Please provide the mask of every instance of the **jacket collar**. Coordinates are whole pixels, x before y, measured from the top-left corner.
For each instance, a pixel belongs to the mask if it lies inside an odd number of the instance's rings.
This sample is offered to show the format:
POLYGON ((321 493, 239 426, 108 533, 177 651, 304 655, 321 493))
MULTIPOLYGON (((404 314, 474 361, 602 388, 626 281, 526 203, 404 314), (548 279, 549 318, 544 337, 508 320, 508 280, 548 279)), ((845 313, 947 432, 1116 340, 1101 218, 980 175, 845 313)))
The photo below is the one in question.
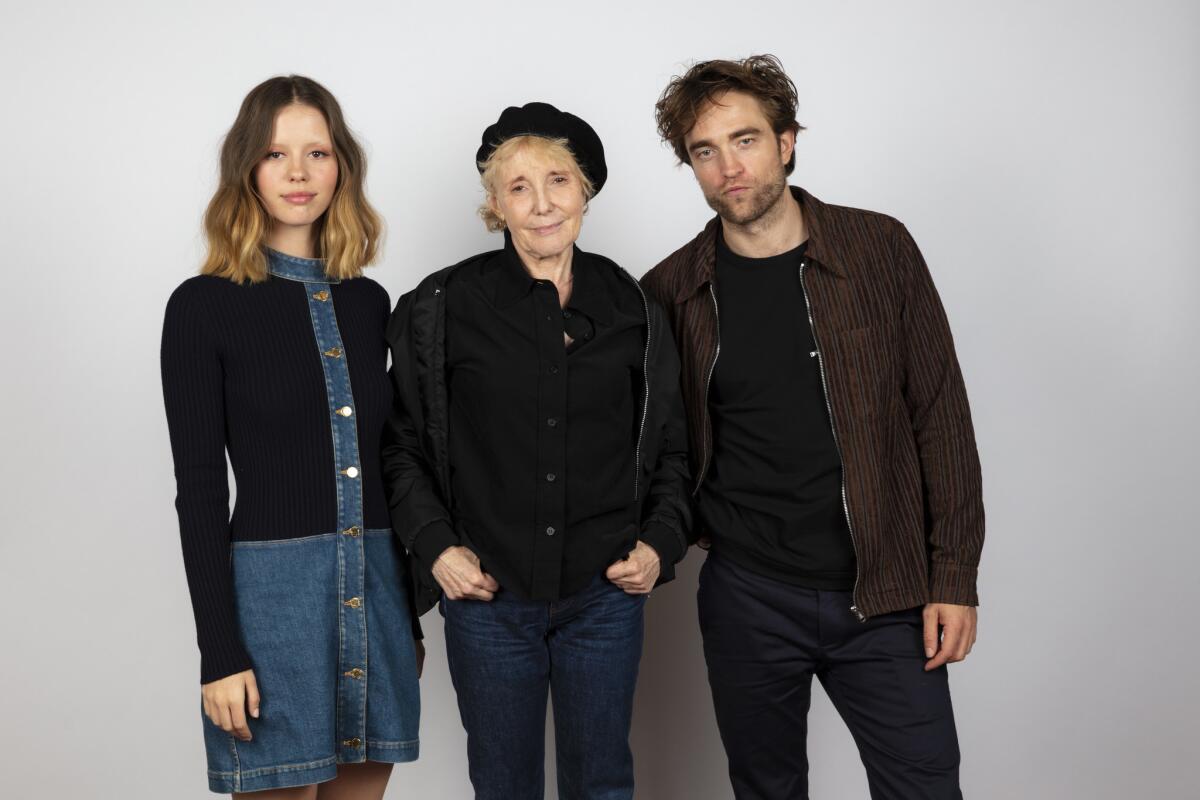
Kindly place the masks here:
POLYGON ((308 283, 322 283, 337 284, 341 280, 327 276, 325 270, 326 265, 324 259, 311 259, 292 256, 269 248, 264 248, 267 256, 269 272, 272 276, 290 280, 308 283))
MULTIPOLYGON (((828 269, 836 274, 844 276, 844 269, 837 261, 838 247, 832 232, 828 231, 826 205, 798 186, 790 186, 790 190, 794 198, 800 203, 808 234, 807 260, 828 269)), ((675 303, 685 302, 713 280, 715 269, 717 239, 721 228, 721 220, 718 216, 712 218, 688 248, 684 266, 685 274, 680 282, 675 303)))

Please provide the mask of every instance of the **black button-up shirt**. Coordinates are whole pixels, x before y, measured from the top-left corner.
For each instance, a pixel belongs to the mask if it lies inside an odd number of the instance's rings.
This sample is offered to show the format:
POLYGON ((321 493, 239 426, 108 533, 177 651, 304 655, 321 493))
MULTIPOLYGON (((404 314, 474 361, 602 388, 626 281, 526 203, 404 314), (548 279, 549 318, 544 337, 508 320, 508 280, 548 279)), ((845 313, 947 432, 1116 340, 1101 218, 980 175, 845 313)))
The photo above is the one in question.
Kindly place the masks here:
POLYGON ((450 477, 455 531, 427 528, 413 543, 419 559, 431 565, 446 547, 461 543, 479 554, 483 568, 503 586, 528 599, 557 599, 577 591, 636 545, 640 512, 635 502, 636 454, 644 376, 645 313, 639 289, 609 266, 576 249, 573 258, 573 289, 564 310, 553 282, 532 279, 509 244, 496 257, 459 269, 447 285, 445 342, 449 416, 450 477), (564 332, 574 340, 566 346, 564 332))

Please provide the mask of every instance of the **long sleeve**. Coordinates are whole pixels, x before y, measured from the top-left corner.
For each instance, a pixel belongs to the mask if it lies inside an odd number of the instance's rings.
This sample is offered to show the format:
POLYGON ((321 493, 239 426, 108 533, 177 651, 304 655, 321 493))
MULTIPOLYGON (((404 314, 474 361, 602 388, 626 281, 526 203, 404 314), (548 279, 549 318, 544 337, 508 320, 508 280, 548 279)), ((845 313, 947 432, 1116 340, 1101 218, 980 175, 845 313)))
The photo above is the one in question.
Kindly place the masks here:
POLYGON ((201 655, 201 683, 207 683, 252 667, 239 635, 234 606, 230 560, 229 492, 225 454, 226 448, 223 368, 217 348, 208 332, 204 299, 194 280, 181 285, 171 297, 166 308, 161 349, 162 383, 177 486, 176 501, 184 561, 201 655))
POLYGON ((911 419, 923 476, 928 523, 926 533, 930 549, 930 601, 977 606, 976 578, 984 537, 984 519, 981 472, 964 382, 955 351, 948 321, 927 267, 911 235, 901 225, 896 244, 896 261, 907 286, 901 320, 905 360, 904 396, 911 419))
POLYGON ((640 466, 650 471, 643 509, 643 521, 641 538, 658 551, 662 564, 662 582, 674 578, 674 564, 683 558, 692 540, 692 512, 685 417, 680 390, 680 368, 675 343, 665 316, 657 304, 651 301, 651 322, 653 326, 652 363, 655 369, 654 390, 651 399, 653 410, 651 417, 660 423, 645 435, 656 437, 653 449, 657 454, 656 462, 640 466))

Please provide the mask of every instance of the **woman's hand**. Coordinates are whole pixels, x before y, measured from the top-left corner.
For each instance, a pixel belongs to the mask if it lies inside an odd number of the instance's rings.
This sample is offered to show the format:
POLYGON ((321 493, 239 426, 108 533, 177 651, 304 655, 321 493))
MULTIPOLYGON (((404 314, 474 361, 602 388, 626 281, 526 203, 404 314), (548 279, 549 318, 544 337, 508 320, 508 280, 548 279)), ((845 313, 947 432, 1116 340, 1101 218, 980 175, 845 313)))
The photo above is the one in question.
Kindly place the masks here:
POLYGON ((461 546, 452 546, 443 551, 432 567, 432 574, 449 600, 474 599, 491 601, 500 587, 496 580, 482 571, 478 557, 468 548, 461 546))
POLYGON ((202 684, 203 711, 212 722, 225 731, 247 742, 253 739, 246 718, 247 708, 251 717, 259 718, 260 697, 253 670, 247 670, 206 684, 202 684))
POLYGON ((629 594, 649 594, 658 579, 661 568, 660 557, 653 547, 640 540, 626 558, 618 561, 609 566, 605 574, 610 581, 629 594))

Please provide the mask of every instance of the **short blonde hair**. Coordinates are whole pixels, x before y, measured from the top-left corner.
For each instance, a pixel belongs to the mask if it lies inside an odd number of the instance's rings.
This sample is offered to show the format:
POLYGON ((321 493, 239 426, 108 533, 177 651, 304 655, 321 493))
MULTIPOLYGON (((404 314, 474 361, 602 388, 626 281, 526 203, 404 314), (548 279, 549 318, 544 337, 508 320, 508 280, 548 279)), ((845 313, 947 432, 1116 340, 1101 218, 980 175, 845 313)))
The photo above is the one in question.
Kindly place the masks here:
POLYGON ((244 100, 238 115, 221 148, 219 185, 207 209, 204 220, 208 251, 200 273, 227 278, 239 283, 264 281, 269 276, 264 248, 271 221, 256 188, 252 171, 264 156, 269 145, 276 114, 288 104, 309 105, 322 113, 329 128, 339 173, 330 206, 314 226, 318 257, 324 259, 326 275, 337 280, 361 276, 363 267, 376 259, 382 234, 382 222, 366 198, 364 189, 366 164, 362 149, 346 124, 336 98, 320 84, 303 76, 273 77, 253 89, 244 100))
POLYGON ((489 232, 497 232, 505 229, 506 223, 492 208, 487 200, 495 197, 495 182, 500 164, 519 151, 530 149, 537 155, 565 164, 572 176, 576 178, 583 189, 585 203, 595 195, 594 185, 581 168, 570 147, 567 138, 552 138, 530 134, 510 137, 494 149, 485 161, 479 164, 481 182, 487 198, 477 211, 489 232))

